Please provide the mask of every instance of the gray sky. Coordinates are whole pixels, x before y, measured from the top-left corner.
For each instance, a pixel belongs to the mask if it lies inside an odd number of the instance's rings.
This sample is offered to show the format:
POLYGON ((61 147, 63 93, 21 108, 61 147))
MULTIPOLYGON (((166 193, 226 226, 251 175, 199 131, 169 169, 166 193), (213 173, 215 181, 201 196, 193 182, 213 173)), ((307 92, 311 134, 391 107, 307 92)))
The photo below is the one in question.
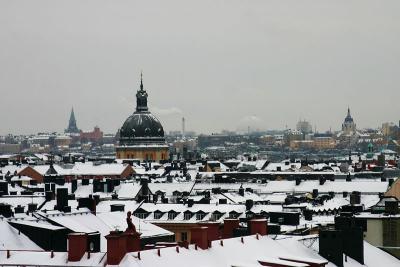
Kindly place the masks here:
POLYGON ((317 130, 339 129, 349 104, 358 127, 377 127, 382 122, 400 120, 400 76, 400 1, 348 1, 282 1, 203 0, 89 1, 40 1, 0 0, 0 134, 13 133, 35 133, 39 131, 63 131, 67 124, 70 110, 73 105, 79 127, 87 131, 97 124, 106 132, 116 132, 128 115, 134 111, 134 102, 141 69, 144 73, 144 84, 149 94, 149 107, 162 122, 166 131, 180 129, 181 116, 186 117, 186 128, 206 133, 228 129, 246 128, 279 129, 294 127, 299 118, 305 118, 317 125, 317 130))

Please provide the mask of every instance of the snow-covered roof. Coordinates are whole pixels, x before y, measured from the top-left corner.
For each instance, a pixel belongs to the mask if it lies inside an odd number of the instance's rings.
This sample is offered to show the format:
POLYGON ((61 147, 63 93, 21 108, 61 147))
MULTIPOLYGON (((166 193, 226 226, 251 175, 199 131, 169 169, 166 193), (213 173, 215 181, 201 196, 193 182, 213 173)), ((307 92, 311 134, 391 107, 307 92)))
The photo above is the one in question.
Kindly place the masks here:
MULTIPOLYGON (((84 212, 82 213, 46 215, 42 213, 47 219, 60 225, 72 230, 72 231, 77 232, 92 233, 98 231, 101 235, 101 243, 100 241, 101 251, 106 251, 106 241, 105 236, 111 231, 116 229, 125 230, 127 226, 126 223, 126 212, 99 212, 95 215, 89 212, 84 212)), ((138 231, 142 233, 141 237, 144 238, 155 236, 172 235, 171 232, 135 217, 131 218, 138 231)))
MULTIPOLYGON (((12 249, 14 250, 18 249, 35 250, 40 250, 42 249, 38 246, 32 241, 22 233, 21 233, 16 229, 9 225, 6 219, 0 217, 0 250, 12 249)), ((1 255, 4 252, 0 252, 1 255)))

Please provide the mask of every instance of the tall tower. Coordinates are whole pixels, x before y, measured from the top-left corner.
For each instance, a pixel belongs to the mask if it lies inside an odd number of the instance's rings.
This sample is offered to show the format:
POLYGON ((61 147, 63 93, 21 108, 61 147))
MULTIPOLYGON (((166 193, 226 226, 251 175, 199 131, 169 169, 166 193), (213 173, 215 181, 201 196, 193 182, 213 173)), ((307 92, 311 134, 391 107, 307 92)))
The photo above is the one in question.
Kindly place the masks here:
POLYGON ((186 118, 182 117, 182 138, 184 141, 185 137, 185 119, 186 118))
POLYGON ((69 122, 68 127, 69 128, 65 129, 65 133, 79 133, 80 131, 77 126, 75 117, 74 113, 74 109, 72 108, 71 110, 69 122))

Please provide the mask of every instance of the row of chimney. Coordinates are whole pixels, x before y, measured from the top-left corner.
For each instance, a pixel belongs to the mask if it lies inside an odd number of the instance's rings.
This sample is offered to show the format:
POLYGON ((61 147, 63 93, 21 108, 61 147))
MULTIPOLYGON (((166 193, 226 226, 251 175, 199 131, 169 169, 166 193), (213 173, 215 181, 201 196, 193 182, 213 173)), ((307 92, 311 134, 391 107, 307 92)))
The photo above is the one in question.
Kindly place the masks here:
MULTIPOLYGON (((112 265, 118 265, 124 257, 126 253, 140 251, 141 247, 140 242, 140 234, 133 232, 112 231, 106 236, 107 242, 107 264, 112 265)), ((88 234, 84 233, 72 233, 68 235, 68 261, 75 262, 80 261, 86 252, 90 259, 90 253, 92 250, 91 245, 88 239, 88 234)))
MULTIPOLYGON (((234 231, 240 227, 239 223, 239 219, 225 219, 222 231, 220 231, 220 225, 216 222, 209 222, 199 223, 198 226, 191 229, 191 243, 195 245, 196 249, 199 248, 205 250, 211 247, 211 242, 217 240, 235 237, 234 231)), ((140 234, 136 232, 111 231, 106 237, 107 241, 107 264, 112 265, 118 265, 126 254, 130 252, 141 251, 140 234)), ((72 233, 68 235, 68 261, 75 262, 81 260, 86 253, 89 259, 91 250, 91 244, 89 243, 88 234, 84 233, 72 233)), ((253 235, 258 234, 263 235, 267 234, 267 219, 254 219, 248 221, 248 234, 253 235)), ((182 244, 182 246, 187 247, 187 244, 182 244)))

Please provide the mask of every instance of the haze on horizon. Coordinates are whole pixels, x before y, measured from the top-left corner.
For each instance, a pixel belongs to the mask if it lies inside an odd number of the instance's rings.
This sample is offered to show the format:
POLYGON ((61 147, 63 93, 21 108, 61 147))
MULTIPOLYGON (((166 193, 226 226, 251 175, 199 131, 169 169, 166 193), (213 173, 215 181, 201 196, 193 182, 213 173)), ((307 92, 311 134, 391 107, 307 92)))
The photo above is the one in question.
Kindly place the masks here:
POLYGON ((218 132, 223 129, 253 128, 274 129, 294 128, 300 118, 307 119, 321 131, 339 129, 349 105, 358 127, 379 127, 383 122, 400 120, 400 76, 400 0, 379 1, 269 1, 211 0, 195 1, 181 0, 115 1, 93 0, 88 1, 0 0, 0 134, 22 134, 52 131, 62 132, 67 126, 70 110, 73 105, 79 128, 87 131, 97 125, 106 133, 115 133, 135 107, 135 93, 139 86, 140 71, 143 70, 145 89, 149 92, 149 109, 160 119, 166 131, 180 129, 181 117, 186 117, 186 129, 204 133, 218 132))

